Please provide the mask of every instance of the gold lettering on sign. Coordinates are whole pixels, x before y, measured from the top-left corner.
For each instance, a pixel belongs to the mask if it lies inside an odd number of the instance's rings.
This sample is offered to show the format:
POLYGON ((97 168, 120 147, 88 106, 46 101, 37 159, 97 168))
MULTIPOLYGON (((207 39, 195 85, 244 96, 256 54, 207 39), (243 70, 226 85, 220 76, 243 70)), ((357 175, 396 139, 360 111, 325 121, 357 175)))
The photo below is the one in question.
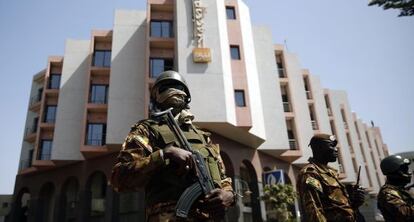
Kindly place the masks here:
POLYGON ((193 51, 193 61, 196 63, 207 63, 211 62, 211 53, 209 48, 194 48, 193 51))
POLYGON ((211 53, 209 48, 204 48, 204 23, 203 21, 205 12, 205 8, 203 6, 202 8, 201 0, 193 0, 193 36, 196 43, 196 48, 193 49, 193 61, 196 63, 207 63, 211 62, 211 53))

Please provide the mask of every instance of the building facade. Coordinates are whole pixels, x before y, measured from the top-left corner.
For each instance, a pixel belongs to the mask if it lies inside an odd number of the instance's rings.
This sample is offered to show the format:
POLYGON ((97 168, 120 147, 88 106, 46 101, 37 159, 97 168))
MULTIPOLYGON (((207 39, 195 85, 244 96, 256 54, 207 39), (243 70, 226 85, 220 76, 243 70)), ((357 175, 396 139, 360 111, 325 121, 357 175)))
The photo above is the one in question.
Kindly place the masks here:
MULTIPOLYGON (((11 214, 11 220, 46 221, 142 221, 145 214, 143 192, 123 193, 114 192, 108 182, 113 164, 131 125, 140 120, 148 117, 150 110, 149 89, 160 72, 172 69, 182 74, 188 83, 192 97, 191 108, 196 117, 195 121, 198 126, 212 132, 213 141, 219 144, 228 175, 233 178, 235 191, 243 194, 250 190, 250 195, 239 198, 238 204, 227 212, 227 221, 266 221, 269 216, 266 205, 260 198, 263 188, 262 173, 277 169, 283 170, 286 183, 295 185, 297 173, 312 154, 308 144, 311 137, 316 133, 333 133, 339 140, 340 160, 332 165, 340 170, 340 176, 344 183, 352 183, 356 181, 359 165, 361 169, 360 184, 368 189, 370 195, 369 206, 364 212, 368 217, 375 217, 375 197, 384 179, 379 170, 380 160, 388 155, 388 150, 382 139, 379 128, 366 125, 352 112, 345 92, 323 88, 318 77, 301 67, 298 57, 273 43, 270 30, 265 27, 251 26, 248 6, 240 0, 195 0, 191 1, 148 0, 147 11, 116 11, 113 29, 105 31, 93 31, 90 40, 66 40, 64 56, 49 57, 46 68, 35 75, 33 79, 21 152, 19 171, 17 175, 11 214)), ((297 207, 291 211, 300 217, 297 207)))

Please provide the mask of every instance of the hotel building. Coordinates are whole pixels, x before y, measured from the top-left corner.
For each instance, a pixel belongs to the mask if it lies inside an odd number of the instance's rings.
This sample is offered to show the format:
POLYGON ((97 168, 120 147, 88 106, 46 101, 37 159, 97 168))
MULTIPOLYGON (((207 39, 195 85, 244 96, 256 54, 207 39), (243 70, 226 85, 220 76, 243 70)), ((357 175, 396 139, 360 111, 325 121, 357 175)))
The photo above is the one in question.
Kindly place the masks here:
MULTIPOLYGON (((364 207, 363 212, 372 221, 376 213, 375 197, 384 179, 379 169, 380 160, 388 155, 388 149, 382 139, 380 129, 366 124, 352 111, 345 92, 323 88, 319 79, 308 70, 302 68, 296 55, 288 51, 281 45, 274 44, 270 30, 265 27, 251 25, 248 6, 241 0, 196 0, 190 1, 148 0, 146 11, 116 10, 113 29, 92 31, 90 40, 66 40, 64 56, 50 56, 44 69, 34 75, 33 79, 21 152, 19 170, 17 174, 11 213, 11 221, 19 221, 25 218, 29 221, 143 221, 145 208, 142 192, 116 193, 108 184, 112 168, 125 137, 133 124, 149 115, 149 89, 160 72, 171 69, 175 70, 184 76, 191 91, 192 101, 190 105, 197 125, 211 132, 213 141, 219 144, 228 175, 233 178, 235 191, 243 194, 250 190, 251 195, 240 198, 237 205, 229 210, 226 217, 228 221, 265 221, 273 215, 260 198, 264 183, 262 176, 265 171, 283 170, 284 182, 295 186, 297 172, 305 165, 312 154, 308 144, 314 133, 332 133, 338 137, 340 154, 338 162, 331 165, 339 170, 341 180, 345 183, 355 183, 359 166, 361 170, 360 184, 369 190, 368 206, 364 207)), ((296 205, 292 210, 296 216, 300 216, 296 205)))

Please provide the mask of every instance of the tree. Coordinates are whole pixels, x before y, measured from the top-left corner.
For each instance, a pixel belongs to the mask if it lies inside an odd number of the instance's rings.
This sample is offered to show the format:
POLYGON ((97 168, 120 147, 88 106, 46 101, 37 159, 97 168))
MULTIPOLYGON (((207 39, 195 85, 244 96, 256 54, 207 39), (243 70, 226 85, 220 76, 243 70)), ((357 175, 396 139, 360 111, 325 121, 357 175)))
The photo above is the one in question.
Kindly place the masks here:
POLYGON ((382 6, 384 10, 391 9, 400 9, 401 12, 400 12, 399 16, 413 16, 414 14, 414 0, 370 0, 369 4, 368 5, 370 6, 377 5, 380 7, 382 6))
MULTIPOLYGON (((293 221, 293 215, 290 210, 294 204, 297 194, 294 190, 292 185, 282 184, 274 184, 270 185, 265 185, 263 195, 261 198, 268 205, 271 210, 271 214, 276 218, 278 222, 284 222, 293 221)), ((269 221, 274 221, 273 219, 269 219, 269 221)))

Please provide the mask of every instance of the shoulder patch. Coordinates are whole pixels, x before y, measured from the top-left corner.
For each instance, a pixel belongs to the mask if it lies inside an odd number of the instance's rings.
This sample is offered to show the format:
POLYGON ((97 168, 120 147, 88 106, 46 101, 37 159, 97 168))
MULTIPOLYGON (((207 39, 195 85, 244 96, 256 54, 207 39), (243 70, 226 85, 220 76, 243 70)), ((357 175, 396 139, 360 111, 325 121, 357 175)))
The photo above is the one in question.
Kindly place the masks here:
POLYGON ((401 198, 400 194, 396 191, 394 190, 388 190, 388 193, 394 196, 401 198))
POLYGON ((304 182, 314 188, 320 192, 323 192, 323 189, 321 184, 320 181, 312 177, 307 177, 306 181, 304 182))

